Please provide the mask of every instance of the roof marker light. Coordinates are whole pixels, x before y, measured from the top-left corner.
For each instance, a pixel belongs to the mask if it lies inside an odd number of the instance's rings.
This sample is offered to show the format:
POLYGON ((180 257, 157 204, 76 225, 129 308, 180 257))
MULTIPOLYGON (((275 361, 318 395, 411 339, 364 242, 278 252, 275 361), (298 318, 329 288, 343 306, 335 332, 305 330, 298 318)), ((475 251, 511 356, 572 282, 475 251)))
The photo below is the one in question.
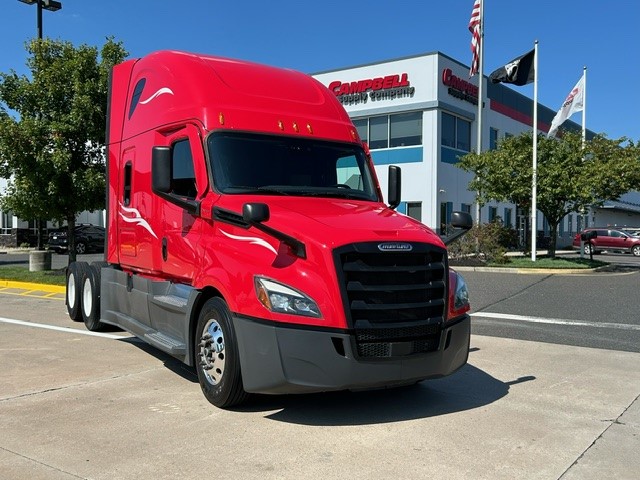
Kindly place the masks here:
POLYGON ((293 124, 293 128, 296 133, 300 132, 299 131, 299 128, 297 122, 294 122, 293 124))
POLYGON ((313 134, 313 130, 311 125, 309 124, 306 125, 307 129, 307 130, 309 134, 313 134))
POLYGON ((219 121, 220 125, 224 125, 225 121, 224 115, 221 111, 219 114, 219 121))
POLYGON ((280 119, 278 122, 278 127, 282 132, 284 129, 284 124, 280 119))

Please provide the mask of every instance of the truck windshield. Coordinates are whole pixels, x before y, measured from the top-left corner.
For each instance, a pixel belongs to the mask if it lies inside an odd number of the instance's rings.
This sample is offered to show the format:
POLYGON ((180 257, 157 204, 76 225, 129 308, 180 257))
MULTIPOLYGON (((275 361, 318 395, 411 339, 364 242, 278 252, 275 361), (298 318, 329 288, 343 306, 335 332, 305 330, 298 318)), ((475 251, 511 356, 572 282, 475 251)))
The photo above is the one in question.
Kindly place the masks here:
POLYGON ((212 166, 214 184, 219 192, 229 194, 239 194, 254 193, 278 195, 313 196, 345 198, 358 200, 379 201, 363 148, 355 144, 337 143, 319 140, 234 132, 215 132, 209 136, 207 141, 209 156, 212 166))

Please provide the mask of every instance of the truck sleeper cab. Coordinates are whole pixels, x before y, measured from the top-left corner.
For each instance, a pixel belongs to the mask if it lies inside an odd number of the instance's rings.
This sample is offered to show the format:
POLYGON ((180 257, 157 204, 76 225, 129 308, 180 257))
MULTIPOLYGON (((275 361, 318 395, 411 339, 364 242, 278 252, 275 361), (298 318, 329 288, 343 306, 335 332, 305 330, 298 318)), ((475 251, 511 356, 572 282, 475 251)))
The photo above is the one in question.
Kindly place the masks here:
MULTIPOLYGON (((393 210, 400 202, 400 169, 389 168, 389 207, 384 202, 370 155, 336 96, 309 76, 292 71, 211 56, 163 51, 115 66, 111 78, 108 128, 107 237, 105 263, 71 263, 67 276, 67 306, 70 317, 94 331, 112 323, 196 368, 203 393, 212 404, 225 408, 243 402, 249 393, 298 393, 397 386, 450 374, 466 364, 470 337, 469 307, 465 281, 448 267, 445 244, 426 226, 393 210)), ((455 225, 465 230, 472 226, 467 214, 455 214, 455 225)))

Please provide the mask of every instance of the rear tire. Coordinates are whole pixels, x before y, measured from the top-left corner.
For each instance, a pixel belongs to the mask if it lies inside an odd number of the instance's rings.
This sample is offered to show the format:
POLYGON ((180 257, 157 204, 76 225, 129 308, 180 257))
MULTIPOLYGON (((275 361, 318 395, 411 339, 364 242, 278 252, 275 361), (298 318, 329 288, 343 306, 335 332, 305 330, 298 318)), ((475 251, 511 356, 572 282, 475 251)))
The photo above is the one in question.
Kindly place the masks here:
POLYGON ((588 243, 584 245, 584 252, 586 255, 590 255, 592 251, 593 247, 590 243, 588 243))
POLYGON ((244 391, 241 376, 238 346, 230 312, 225 302, 221 298, 215 297, 208 300, 203 306, 199 316, 194 343, 195 363, 199 381, 204 395, 209 402, 218 407, 225 408, 240 404, 250 396, 244 391))
POLYGON ((85 254, 87 249, 86 244, 83 242, 77 242, 75 246, 75 250, 77 254, 85 254))
POLYGON ((68 313, 71 319, 76 322, 83 321, 81 303, 82 283, 83 277, 90 267, 87 262, 73 262, 67 267, 66 290, 66 294, 65 301, 68 313))
POLYGON ((101 271, 102 265, 98 262, 91 265, 84 274, 82 280, 81 311, 83 320, 88 331, 99 331, 103 329, 105 325, 100 320, 100 287, 101 271))
POLYGON ((631 249, 631 253, 635 256, 637 257, 640 256, 640 245, 636 245, 631 249))

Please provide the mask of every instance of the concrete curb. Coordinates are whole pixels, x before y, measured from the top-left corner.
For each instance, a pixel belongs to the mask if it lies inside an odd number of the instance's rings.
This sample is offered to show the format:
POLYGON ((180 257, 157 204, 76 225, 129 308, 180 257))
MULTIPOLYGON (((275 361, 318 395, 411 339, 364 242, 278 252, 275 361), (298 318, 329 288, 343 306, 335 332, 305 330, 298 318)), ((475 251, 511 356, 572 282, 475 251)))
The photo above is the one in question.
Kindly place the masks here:
MULTIPOLYGON (((499 267, 491 267, 459 266, 451 266, 452 269, 462 272, 478 272, 501 273, 532 274, 544 274, 567 275, 572 275, 598 273, 627 273, 629 272, 611 270, 612 264, 589 269, 561 269, 539 268, 521 268, 499 267)), ((630 266, 631 271, 635 269, 630 266)))
POLYGON ((575 274, 592 273, 597 271, 597 268, 591 269, 559 269, 537 268, 520 268, 498 267, 484 267, 462 266, 451 266, 454 270, 463 272, 465 271, 499 273, 535 274, 575 274))
POLYGON ((21 289, 42 291, 50 293, 65 293, 65 286, 54 285, 33 283, 28 282, 10 281, 0 279, 0 287, 21 289))

